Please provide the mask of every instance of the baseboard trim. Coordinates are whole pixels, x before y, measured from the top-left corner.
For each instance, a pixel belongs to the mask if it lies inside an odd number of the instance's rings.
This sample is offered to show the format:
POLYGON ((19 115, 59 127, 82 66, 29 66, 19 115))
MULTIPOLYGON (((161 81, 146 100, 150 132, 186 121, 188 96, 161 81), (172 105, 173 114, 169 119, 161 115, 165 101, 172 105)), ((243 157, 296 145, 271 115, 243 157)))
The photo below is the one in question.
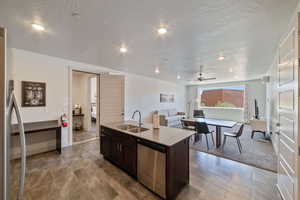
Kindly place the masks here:
POLYGON ((94 137, 96 138, 92 138, 87 140, 77 142, 73 142, 72 146, 75 145, 81 144, 93 141, 99 139, 99 137, 94 137))

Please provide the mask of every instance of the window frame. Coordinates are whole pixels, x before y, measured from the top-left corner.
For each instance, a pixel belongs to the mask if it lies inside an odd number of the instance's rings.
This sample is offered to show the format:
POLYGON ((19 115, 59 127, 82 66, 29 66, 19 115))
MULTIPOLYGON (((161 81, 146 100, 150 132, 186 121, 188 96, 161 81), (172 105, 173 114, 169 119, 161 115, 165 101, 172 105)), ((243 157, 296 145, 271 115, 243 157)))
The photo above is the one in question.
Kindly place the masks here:
POLYGON ((198 87, 197 90, 197 96, 198 106, 196 106, 200 109, 225 109, 230 110, 228 109, 237 110, 243 110, 245 109, 246 95, 246 85, 242 84, 240 86, 240 84, 238 85, 232 85, 224 86, 208 87, 198 87), (201 99, 199 93, 200 95, 200 90, 204 91, 205 90, 221 89, 225 88, 229 88, 230 87, 244 87, 244 102, 243 107, 217 107, 205 106, 201 106, 201 99))

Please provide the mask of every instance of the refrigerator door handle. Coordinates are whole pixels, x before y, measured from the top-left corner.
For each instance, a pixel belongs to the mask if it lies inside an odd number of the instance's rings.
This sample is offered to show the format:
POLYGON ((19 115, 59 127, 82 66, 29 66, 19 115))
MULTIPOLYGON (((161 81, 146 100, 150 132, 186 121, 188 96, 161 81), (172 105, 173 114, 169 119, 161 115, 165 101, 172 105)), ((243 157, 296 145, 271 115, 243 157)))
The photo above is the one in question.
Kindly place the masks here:
POLYGON ((10 96, 8 110, 8 127, 12 126, 11 125, 12 113, 13 109, 15 110, 16 116, 17 117, 19 133, 20 137, 21 157, 21 167, 19 183, 18 200, 21 200, 23 196, 24 190, 25 179, 26 165, 26 140, 25 136, 24 127, 22 119, 20 112, 20 110, 18 106, 16 98, 13 92, 12 92, 10 96))

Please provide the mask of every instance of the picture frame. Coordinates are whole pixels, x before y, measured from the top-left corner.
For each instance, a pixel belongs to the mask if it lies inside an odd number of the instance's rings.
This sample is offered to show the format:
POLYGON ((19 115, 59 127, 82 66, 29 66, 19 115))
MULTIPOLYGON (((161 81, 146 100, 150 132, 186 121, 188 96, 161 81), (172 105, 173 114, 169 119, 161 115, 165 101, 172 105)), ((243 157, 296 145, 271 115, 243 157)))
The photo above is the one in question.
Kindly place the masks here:
POLYGON ((46 83, 41 82, 23 81, 22 82, 22 107, 45 107, 46 105, 46 83))
POLYGON ((173 94, 166 94, 160 93, 160 103, 174 103, 175 101, 175 95, 173 94))

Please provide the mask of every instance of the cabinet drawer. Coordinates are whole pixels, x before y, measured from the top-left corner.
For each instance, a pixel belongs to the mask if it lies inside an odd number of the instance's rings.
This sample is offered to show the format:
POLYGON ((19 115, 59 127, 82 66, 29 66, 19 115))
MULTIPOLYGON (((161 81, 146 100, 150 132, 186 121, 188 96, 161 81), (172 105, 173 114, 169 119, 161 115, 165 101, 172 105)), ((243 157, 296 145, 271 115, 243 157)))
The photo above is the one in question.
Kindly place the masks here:
POLYGON ((131 136, 125 135, 123 136, 122 137, 122 141, 123 145, 127 145, 131 146, 132 145, 136 145, 136 138, 131 136))
POLYGON ((106 135, 110 136, 114 134, 115 134, 116 131, 112 129, 105 127, 101 126, 100 131, 101 135, 106 135))

